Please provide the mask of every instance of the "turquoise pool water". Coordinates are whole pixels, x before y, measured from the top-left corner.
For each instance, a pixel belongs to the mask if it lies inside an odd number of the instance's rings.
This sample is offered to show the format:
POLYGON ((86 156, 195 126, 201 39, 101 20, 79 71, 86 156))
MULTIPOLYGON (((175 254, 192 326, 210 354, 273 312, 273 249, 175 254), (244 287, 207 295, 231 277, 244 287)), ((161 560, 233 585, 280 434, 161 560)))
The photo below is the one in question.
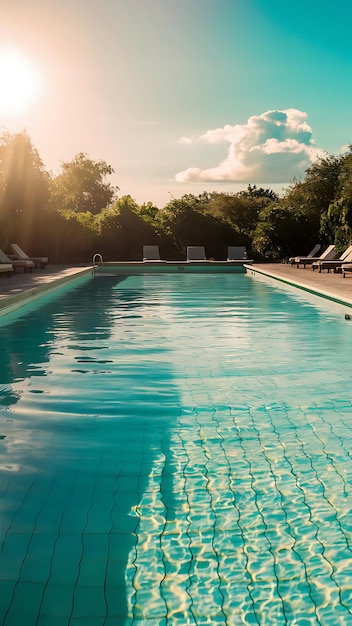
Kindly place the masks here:
POLYGON ((0 623, 4 626, 160 626, 261 624, 266 625, 352 625, 352 387, 351 383, 352 323, 345 320, 340 308, 245 275, 97 277, 0 329, 1 360, 0 367, 0 623))

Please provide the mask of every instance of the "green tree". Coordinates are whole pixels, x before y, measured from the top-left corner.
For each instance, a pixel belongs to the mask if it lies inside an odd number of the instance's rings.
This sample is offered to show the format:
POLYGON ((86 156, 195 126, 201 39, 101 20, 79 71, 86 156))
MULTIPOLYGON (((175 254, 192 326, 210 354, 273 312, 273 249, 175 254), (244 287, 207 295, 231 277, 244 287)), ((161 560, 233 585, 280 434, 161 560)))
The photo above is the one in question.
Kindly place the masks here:
POLYGON ((255 186, 248 185, 247 189, 238 193, 218 192, 205 192, 194 198, 193 202, 193 206, 196 211, 213 217, 227 223, 244 235, 251 237, 258 221, 258 216, 261 210, 271 202, 278 201, 278 196, 272 190, 268 189, 258 188, 255 186))
POLYGON ((344 218, 342 208, 345 204, 340 200, 336 205, 341 185, 341 177, 343 169, 343 158, 334 156, 323 156, 309 167, 303 181, 294 181, 290 186, 282 199, 275 203, 271 203, 259 213, 257 226, 254 232, 253 249, 265 260, 278 261, 318 242, 325 244, 336 243, 339 247, 343 247, 347 235, 345 226, 342 222, 344 218))
POLYGON ((211 214, 208 206, 212 198, 206 193, 199 196, 188 194, 179 199, 172 199, 159 214, 160 226, 162 232, 168 235, 173 242, 178 258, 185 258, 187 245, 205 245, 208 256, 220 259, 226 258, 227 245, 243 245, 250 246, 250 239, 241 233, 234 225, 215 217, 211 214))
POLYGON ((352 236, 352 145, 348 152, 340 158, 340 172, 334 200, 329 205, 328 210, 322 213, 320 223, 320 232, 323 239, 327 242, 334 242, 339 253, 350 243, 352 236))
POLYGON ((155 226, 157 221, 157 217, 159 212, 158 206, 157 208, 152 202, 146 202, 139 206, 137 209, 138 214, 146 221, 155 226))
POLYGON ((261 211, 256 229, 255 230, 252 245, 254 251, 259 258, 269 261, 276 262, 290 256, 298 250, 310 245, 310 235, 309 226, 306 214, 289 205, 284 200, 280 203, 271 203, 261 211))
POLYGON ((36 235, 37 227, 41 220, 48 203, 49 195, 49 184, 50 178, 40 157, 38 151, 34 148, 31 140, 26 132, 12 134, 8 132, 3 132, 0 141, 0 246, 7 248, 8 244, 14 241, 31 248, 36 235))
POLYGON ((51 262, 56 263, 83 263, 91 262, 93 254, 97 252, 98 240, 97 226, 93 217, 89 212, 85 213, 81 213, 67 212, 63 214, 57 211, 48 211, 45 220, 42 224, 42 228, 39 232, 39 239, 43 239, 46 243, 51 262))
POLYGON ((208 205, 208 212, 215 217, 224 220, 228 222, 242 233, 251 237, 258 221, 258 216, 260 212, 271 200, 267 197, 264 199, 261 197, 247 195, 245 191, 234 194, 222 193, 213 192, 208 205))
POLYGON ((347 226, 352 231, 352 145, 350 145, 347 153, 342 158, 342 165, 339 179, 339 183, 336 195, 336 199, 342 204, 342 216, 343 224, 347 226))
POLYGON ((285 194, 285 199, 289 205, 307 215, 307 216, 318 232, 321 215, 328 210, 330 203, 334 201, 339 186, 342 167, 342 161, 341 157, 331 156, 326 156, 320 158, 307 169, 306 175, 304 181, 294 181, 285 194))
POLYGON ((269 188, 264 189, 263 187, 259 188, 255 185, 249 184, 246 190, 241 191, 237 194, 239 197, 254 198, 258 199, 259 198, 264 200, 267 205, 271 201, 277 202, 279 198, 274 191, 269 188))
POLYGON ((95 251, 101 253, 105 260, 141 260, 143 251, 143 244, 155 244, 159 245, 161 241, 155 229, 154 225, 140 214, 140 208, 136 202, 131 196, 127 195, 116 200, 114 204, 101 212, 96 218, 99 235, 97 243, 98 247, 95 251))
POLYGON ((94 161, 90 159, 83 153, 79 153, 72 161, 63 163, 61 167, 61 173, 53 179, 51 190, 51 201, 52 205, 56 210, 63 211, 67 211, 76 213, 89 211, 93 215, 100 213, 102 210, 111 205, 117 196, 118 187, 113 186, 107 181, 107 177, 114 173, 113 168, 104 161, 94 161))

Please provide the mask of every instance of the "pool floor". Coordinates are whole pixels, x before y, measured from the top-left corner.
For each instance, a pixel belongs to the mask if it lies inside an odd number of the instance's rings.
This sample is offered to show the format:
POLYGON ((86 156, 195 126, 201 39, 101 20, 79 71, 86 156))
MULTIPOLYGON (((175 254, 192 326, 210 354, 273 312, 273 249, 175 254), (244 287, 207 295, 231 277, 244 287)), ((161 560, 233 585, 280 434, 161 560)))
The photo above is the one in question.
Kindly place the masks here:
POLYGON ((0 622, 5 626, 103 626, 268 625, 352 625, 352 394, 350 363, 352 328, 337 307, 320 303, 308 295, 273 286, 245 275, 144 276, 97 277, 0 329, 3 358, 0 367, 0 582, 0 622))

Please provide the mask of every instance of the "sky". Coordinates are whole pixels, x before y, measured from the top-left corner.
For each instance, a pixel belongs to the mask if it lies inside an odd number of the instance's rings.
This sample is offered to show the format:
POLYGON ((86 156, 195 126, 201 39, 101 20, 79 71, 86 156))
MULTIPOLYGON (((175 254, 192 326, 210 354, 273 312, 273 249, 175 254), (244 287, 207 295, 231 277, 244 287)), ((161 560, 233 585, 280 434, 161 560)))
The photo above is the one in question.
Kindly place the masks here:
POLYGON ((109 181, 120 187, 119 196, 130 195, 140 204, 151 201, 161 208, 171 199, 207 191, 238 192, 251 184, 283 192, 294 179, 303 179, 306 168, 321 154, 341 154, 352 141, 352 4, 349 0, 149 0, 0 0, 0 131, 27 131, 47 168, 54 175, 59 172, 61 163, 69 161, 82 151, 92 160, 105 160, 116 171, 109 181))

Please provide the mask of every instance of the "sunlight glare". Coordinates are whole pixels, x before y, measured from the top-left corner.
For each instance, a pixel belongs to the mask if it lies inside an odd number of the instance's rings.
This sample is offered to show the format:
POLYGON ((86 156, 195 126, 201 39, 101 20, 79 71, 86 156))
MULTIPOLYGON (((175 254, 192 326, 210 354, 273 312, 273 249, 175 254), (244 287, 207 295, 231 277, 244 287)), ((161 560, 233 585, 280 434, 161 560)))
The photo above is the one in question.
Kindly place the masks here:
POLYGON ((25 56, 14 50, 4 50, 0 52, 0 115, 17 116, 25 113, 38 98, 40 94, 41 81, 39 73, 35 67, 25 56))

